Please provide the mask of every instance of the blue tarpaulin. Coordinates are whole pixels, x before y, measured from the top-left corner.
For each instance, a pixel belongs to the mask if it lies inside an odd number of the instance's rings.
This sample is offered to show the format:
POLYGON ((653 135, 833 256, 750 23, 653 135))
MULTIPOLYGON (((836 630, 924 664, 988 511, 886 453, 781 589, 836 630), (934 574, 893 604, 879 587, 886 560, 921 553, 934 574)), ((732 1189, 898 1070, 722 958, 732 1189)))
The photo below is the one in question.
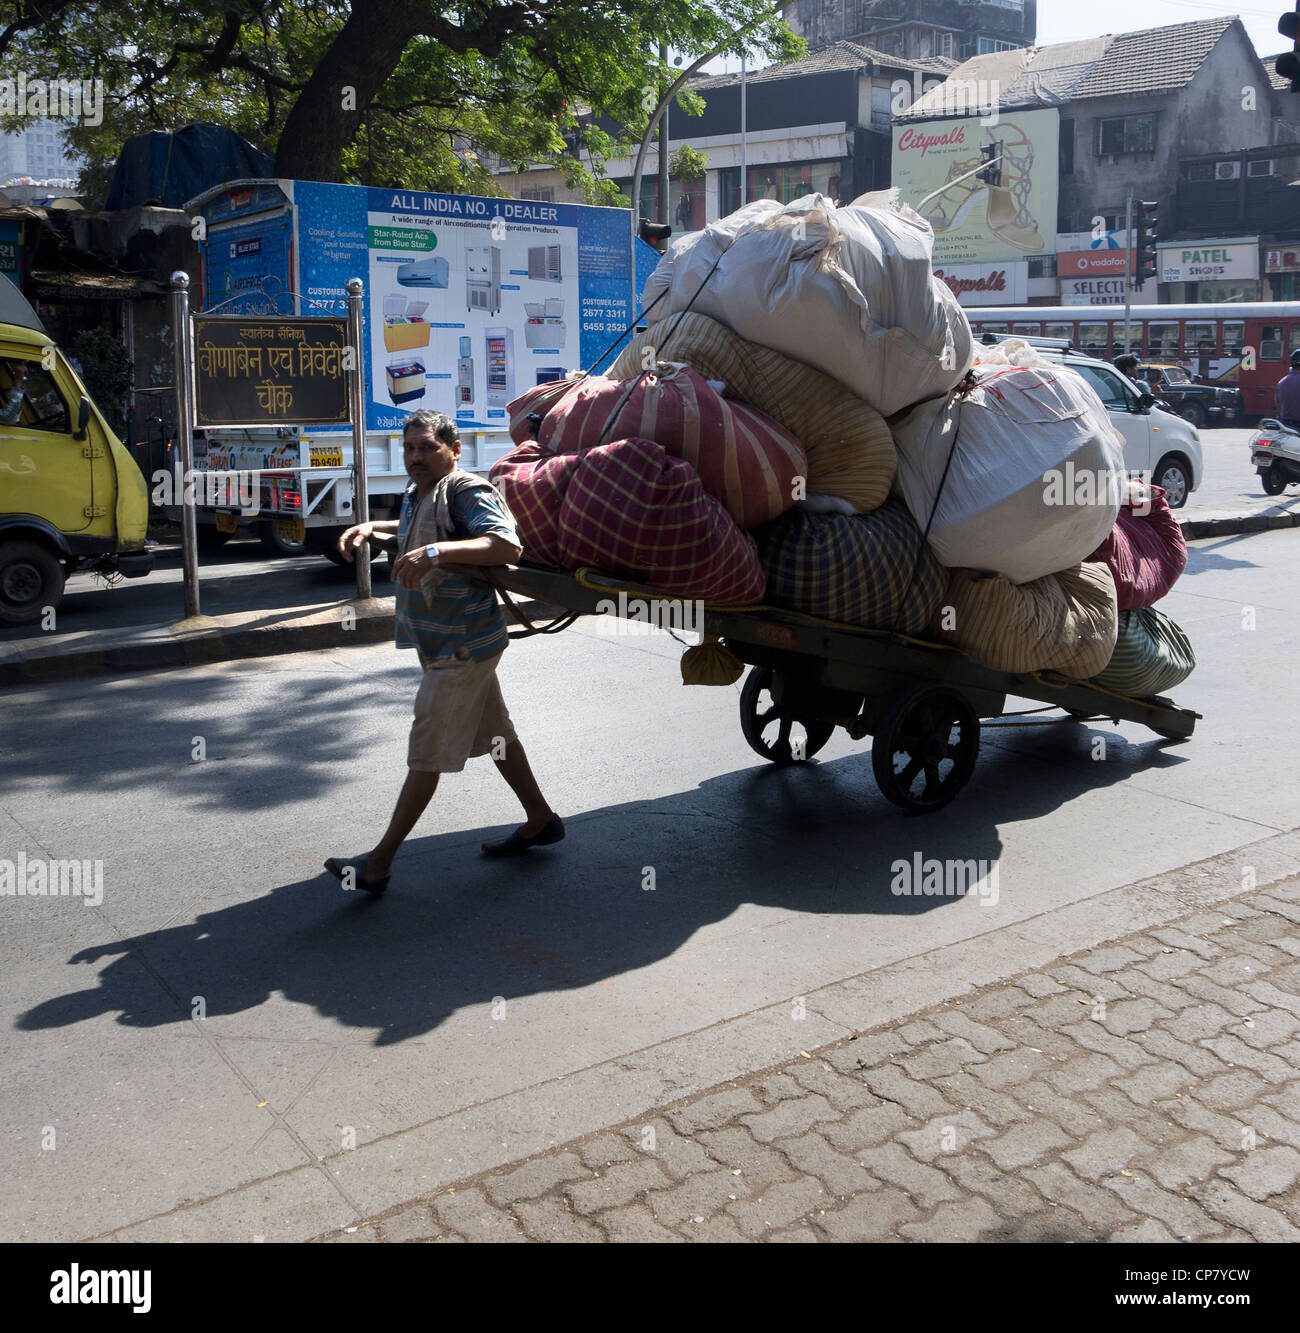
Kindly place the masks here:
POLYGON ((173 133, 153 131, 128 139, 119 155, 106 202, 108 210, 126 209, 150 202, 177 209, 209 187, 228 181, 272 176, 273 158, 232 131, 213 124, 195 123, 173 133))

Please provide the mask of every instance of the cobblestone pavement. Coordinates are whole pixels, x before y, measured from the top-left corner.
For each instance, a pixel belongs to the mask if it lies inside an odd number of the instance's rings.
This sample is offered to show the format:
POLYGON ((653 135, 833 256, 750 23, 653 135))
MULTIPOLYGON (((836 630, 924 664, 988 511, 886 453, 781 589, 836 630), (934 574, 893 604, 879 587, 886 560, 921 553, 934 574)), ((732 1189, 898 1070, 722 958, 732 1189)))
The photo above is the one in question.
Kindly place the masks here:
POLYGON ((1026 975, 652 1112, 637 1120, 453 1185, 318 1240, 331 1242, 458 1241, 1042 1241, 1300 1241, 1300 882, 1300 877, 1026 975))

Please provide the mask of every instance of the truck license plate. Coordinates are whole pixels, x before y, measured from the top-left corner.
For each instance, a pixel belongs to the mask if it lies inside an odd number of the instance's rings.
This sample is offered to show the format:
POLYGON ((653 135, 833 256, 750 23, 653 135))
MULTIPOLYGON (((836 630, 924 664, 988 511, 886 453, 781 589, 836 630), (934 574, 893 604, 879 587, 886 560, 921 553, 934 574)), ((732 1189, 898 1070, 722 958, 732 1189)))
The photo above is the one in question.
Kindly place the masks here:
POLYGON ((276 536, 285 542, 301 542, 305 540, 305 522, 300 519, 291 519, 287 520, 276 520, 275 525, 276 536))
POLYGON ((343 461, 342 448, 322 447, 311 446, 309 453, 311 467, 342 467, 343 461))

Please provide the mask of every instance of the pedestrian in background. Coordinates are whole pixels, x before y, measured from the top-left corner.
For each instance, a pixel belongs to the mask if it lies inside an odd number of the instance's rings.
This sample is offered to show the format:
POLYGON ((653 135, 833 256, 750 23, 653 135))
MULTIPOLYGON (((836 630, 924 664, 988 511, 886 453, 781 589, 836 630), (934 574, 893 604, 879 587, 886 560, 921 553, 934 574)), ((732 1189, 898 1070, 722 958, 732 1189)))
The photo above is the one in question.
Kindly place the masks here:
POLYGON ((1275 394, 1280 418, 1284 424, 1300 431, 1300 348, 1291 353, 1290 361, 1291 371, 1277 383, 1275 394))

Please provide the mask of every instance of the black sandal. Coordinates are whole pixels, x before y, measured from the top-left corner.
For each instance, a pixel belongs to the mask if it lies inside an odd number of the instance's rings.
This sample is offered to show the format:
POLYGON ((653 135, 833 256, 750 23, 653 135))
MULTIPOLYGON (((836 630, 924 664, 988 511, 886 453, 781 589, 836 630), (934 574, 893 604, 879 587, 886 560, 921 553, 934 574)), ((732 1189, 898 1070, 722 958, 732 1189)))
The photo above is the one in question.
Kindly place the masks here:
POLYGON ((558 815, 553 815, 546 825, 535 834, 530 836, 521 834, 517 829, 503 840, 492 843, 482 843, 482 854, 489 857, 505 857, 522 855, 533 847, 554 844, 564 839, 565 833, 564 826, 558 815))
POLYGON ((341 861, 335 858, 329 858, 324 863, 324 868, 347 886, 350 871, 351 888, 359 888, 376 897, 384 894, 387 889, 391 875, 386 876, 379 880, 371 881, 364 876, 365 858, 341 861))

